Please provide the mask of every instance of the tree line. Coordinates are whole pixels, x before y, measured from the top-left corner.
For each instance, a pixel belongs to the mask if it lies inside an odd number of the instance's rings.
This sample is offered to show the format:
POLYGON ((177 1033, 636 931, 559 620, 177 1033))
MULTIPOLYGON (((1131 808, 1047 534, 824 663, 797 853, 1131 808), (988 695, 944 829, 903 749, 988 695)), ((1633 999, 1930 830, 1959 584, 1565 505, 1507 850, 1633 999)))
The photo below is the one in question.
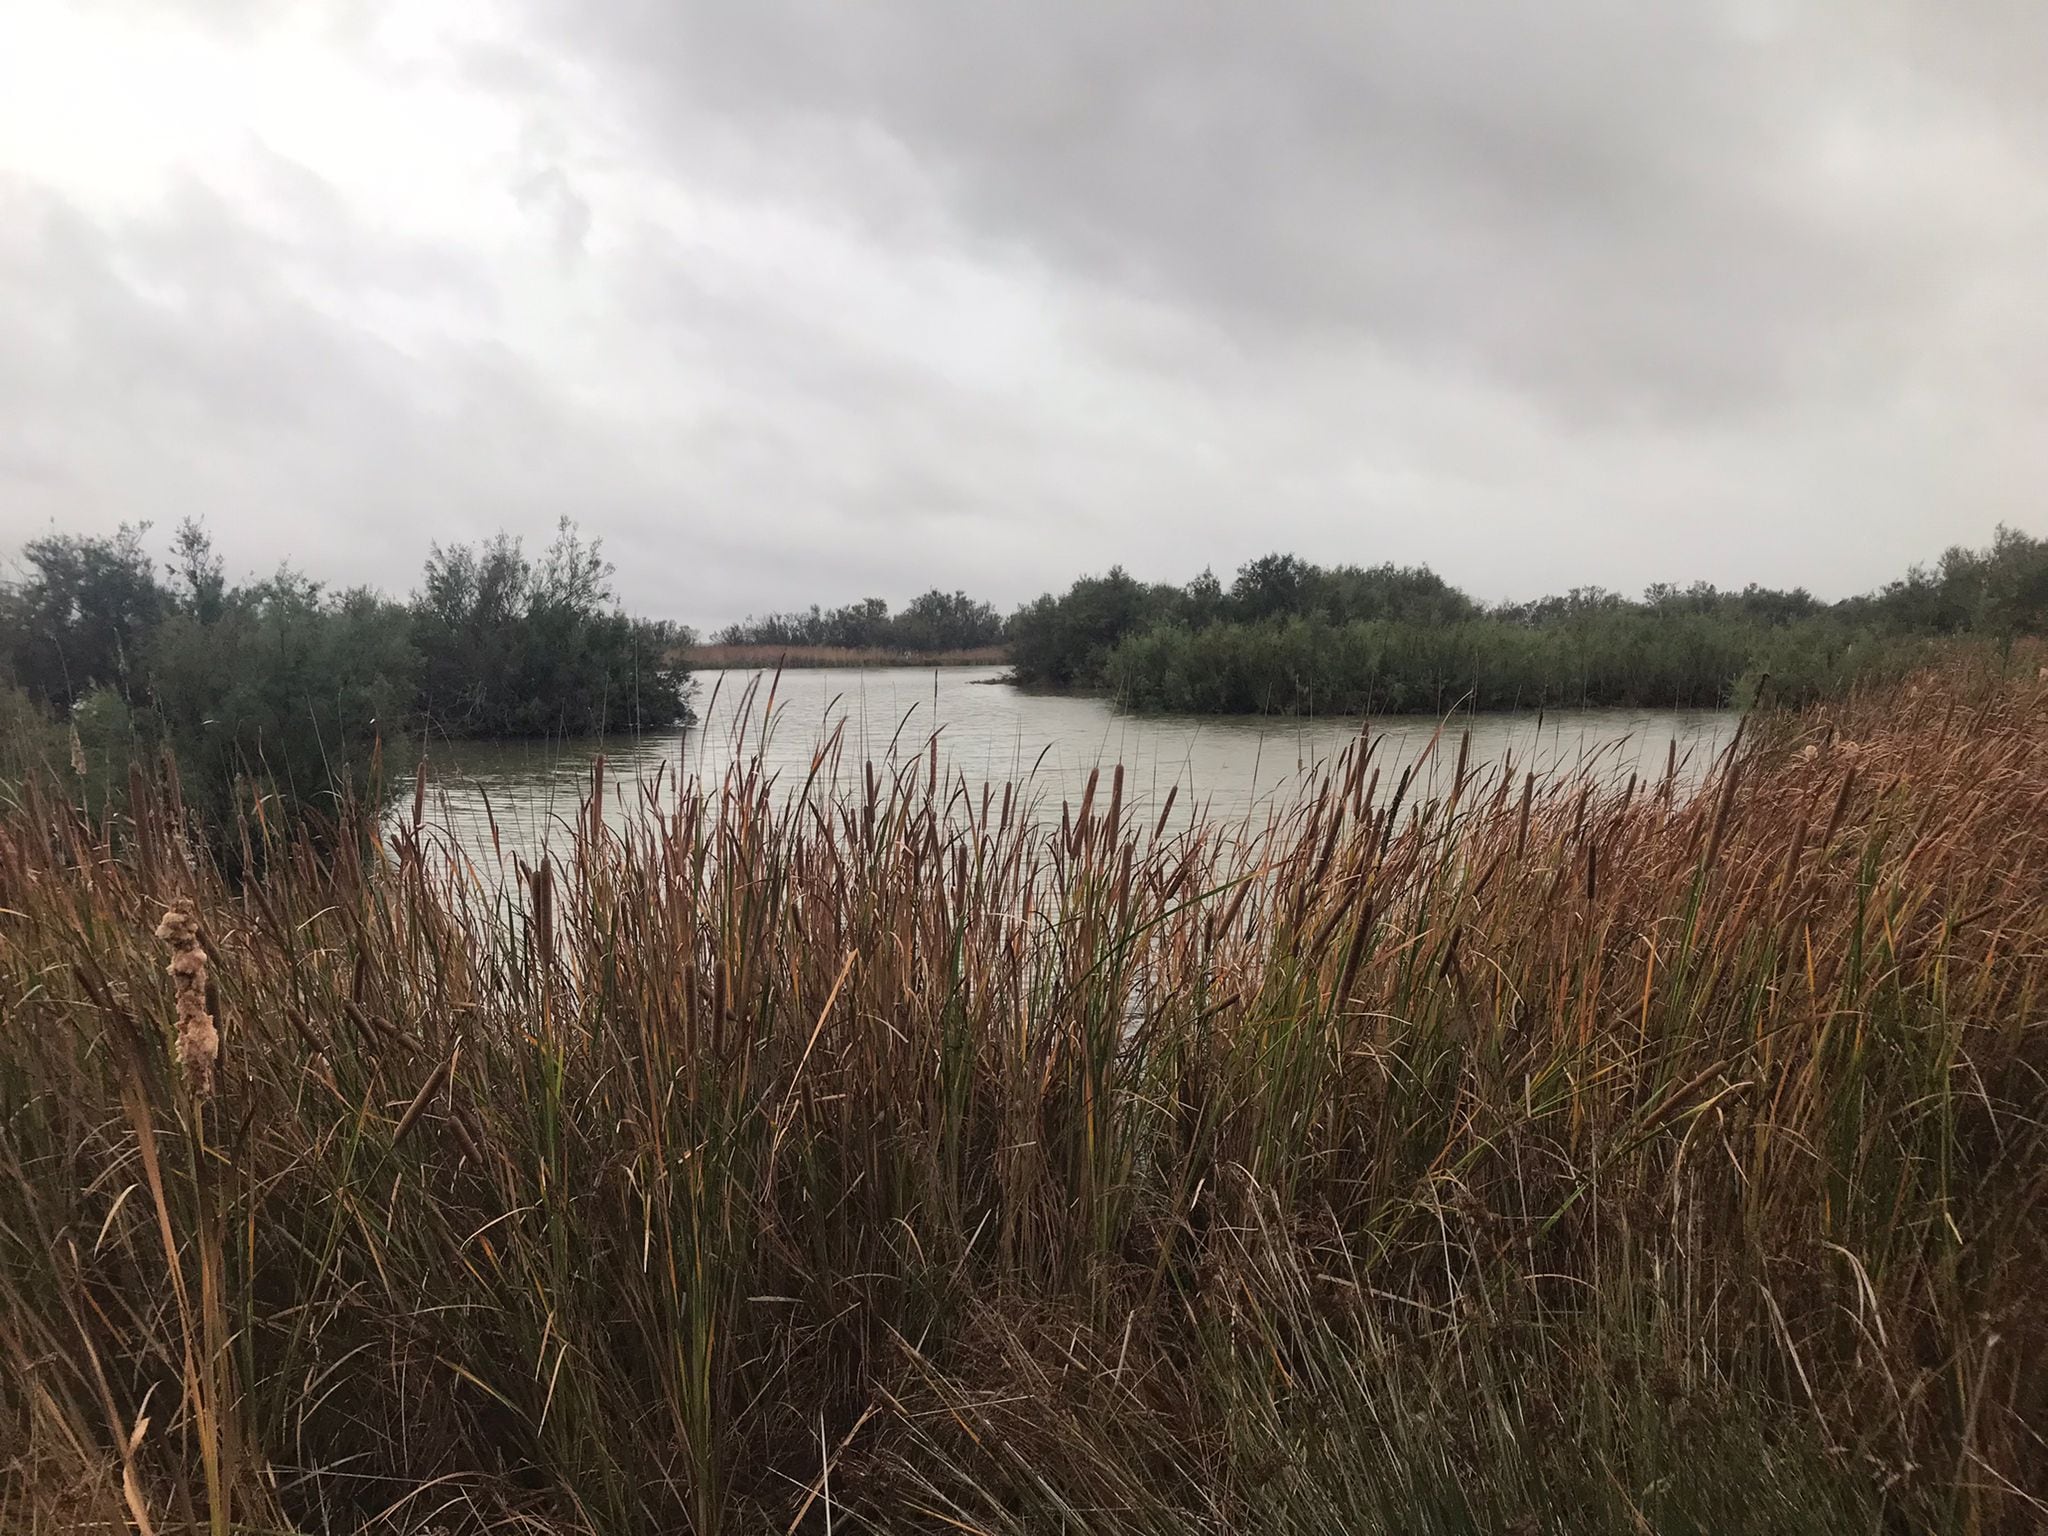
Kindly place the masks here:
POLYGON ((0 585, 0 728, 9 735, 0 774, 19 778, 28 759, 58 757, 100 797, 119 795, 130 764, 173 751, 186 793, 223 824, 237 808, 297 810, 340 794, 375 795, 381 754, 434 737, 576 735, 668 727, 688 717, 687 629, 625 614, 615 602, 600 545, 565 520, 538 559, 504 533, 477 545, 432 546, 417 591, 401 602, 364 587, 334 590, 285 566, 261 579, 233 585, 203 525, 183 523, 161 565, 146 546, 146 526, 125 526, 111 537, 53 534, 27 542, 16 578, 0 585))
POLYGON ((1595 586, 1523 603, 1482 605, 1423 566, 1318 566, 1290 554, 1271 554, 1244 565, 1227 588, 1208 570, 1184 586, 1142 583, 1119 567, 1027 604, 1008 623, 1011 662, 1018 681, 1039 686, 1107 690, 1132 708, 1228 713, 1358 713, 1573 706, 1711 707, 1752 702, 1767 678, 1774 702, 1796 703, 1838 693, 1855 680, 1900 674, 1923 659, 1938 637, 1970 633, 2000 639, 2048 631, 2048 542, 2004 527, 1985 550, 1951 547, 1933 567, 1917 566, 1876 592, 1826 604, 1803 589, 1655 585, 1636 600, 1595 586))
MULTIPOLYGON (((600 545, 566 522, 536 559, 512 536, 432 548, 415 591, 401 602, 367 588, 332 589, 291 569, 232 585, 204 527, 187 521, 158 562, 138 526, 104 537, 52 534, 26 544, 16 578, 0 583, 0 781, 20 778, 29 759, 66 761, 92 795, 117 795, 130 763, 171 749, 190 793, 216 814, 266 803, 295 808, 340 793, 374 794, 379 752, 431 736, 581 735, 668 727, 688 718, 687 628, 626 615, 615 602, 600 545)), ((1583 706, 1708 707, 1752 702, 1767 677, 1774 702, 1799 703, 1916 666, 1941 637, 1973 633, 1998 640, 2048 631, 2048 541, 2003 528, 1986 549, 1954 548, 1875 592, 1827 604, 1803 589, 1654 585, 1636 599, 1593 586, 1525 603, 1481 604, 1424 566, 1323 566, 1276 552, 1245 564, 1227 587, 1209 570, 1184 585, 1141 582, 1119 567, 1039 598, 1004 620, 991 604, 934 588, 895 613, 882 598, 748 619, 718 632, 716 643, 936 653, 1007 644, 1015 678, 1026 685, 1107 691, 1132 708, 1231 713, 1353 713, 1583 706)))
POLYGON ((746 618, 715 633, 714 644, 729 646, 827 647, 860 650, 894 650, 921 655, 982 648, 1002 643, 1007 625, 993 605, 969 597, 965 592, 933 589, 913 599, 902 611, 893 613, 885 599, 872 597, 829 610, 813 605, 807 609, 746 618))

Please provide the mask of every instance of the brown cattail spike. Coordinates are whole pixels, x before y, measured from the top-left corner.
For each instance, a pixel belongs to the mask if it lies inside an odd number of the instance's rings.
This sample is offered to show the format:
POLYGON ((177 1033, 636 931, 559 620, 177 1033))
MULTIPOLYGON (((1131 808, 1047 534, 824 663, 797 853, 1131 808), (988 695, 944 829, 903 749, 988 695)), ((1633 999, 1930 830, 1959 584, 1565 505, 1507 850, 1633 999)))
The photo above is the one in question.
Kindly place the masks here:
POLYGON ((186 902, 173 902, 158 925, 154 935, 171 949, 172 955, 168 968, 176 989, 177 1053, 194 1098, 205 1099, 211 1095, 220 1039, 213 1019, 206 1009, 207 959, 199 938, 199 924, 186 902))

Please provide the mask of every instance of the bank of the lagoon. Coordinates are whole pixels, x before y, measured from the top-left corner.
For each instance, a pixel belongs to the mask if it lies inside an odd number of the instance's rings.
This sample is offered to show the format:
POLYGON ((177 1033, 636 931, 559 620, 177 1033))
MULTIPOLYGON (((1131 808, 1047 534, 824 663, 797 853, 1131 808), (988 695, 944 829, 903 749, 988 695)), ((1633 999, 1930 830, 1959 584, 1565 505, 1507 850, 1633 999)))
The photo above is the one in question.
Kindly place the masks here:
MULTIPOLYGON (((1375 743, 1381 796, 1391 795, 1409 765, 1423 786, 1453 772, 1461 750, 1470 772, 1506 764, 1517 774, 1593 768, 1605 777, 1659 779, 1675 761, 1681 783, 1695 782, 1736 729, 1734 712, 1600 710, 1325 719, 1132 714, 1103 697, 1035 692, 1007 684, 1001 667, 729 672, 701 680, 694 727, 630 737, 511 742, 451 741, 430 747, 431 818, 466 846, 532 849, 575 816, 601 754, 607 766, 606 817, 619 825, 642 814, 651 785, 669 795, 680 780, 717 777, 735 762, 759 755, 784 793, 834 772, 841 786, 857 781, 866 765, 928 761, 933 738, 948 778, 1017 784, 1040 810, 1078 802, 1094 769, 1124 768, 1126 806, 1157 816, 1173 794, 1172 815, 1235 822, 1289 807, 1315 775, 1364 732, 1375 743), (838 752, 814 766, 822 744, 837 740, 838 752)), ((410 815, 410 784, 397 802, 410 815)))

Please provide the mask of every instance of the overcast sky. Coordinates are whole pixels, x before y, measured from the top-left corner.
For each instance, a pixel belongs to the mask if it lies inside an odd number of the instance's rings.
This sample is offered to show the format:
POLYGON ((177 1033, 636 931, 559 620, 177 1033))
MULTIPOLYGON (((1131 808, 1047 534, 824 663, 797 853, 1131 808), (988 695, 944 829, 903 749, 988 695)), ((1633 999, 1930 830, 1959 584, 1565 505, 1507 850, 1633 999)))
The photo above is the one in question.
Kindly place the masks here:
POLYGON ((961 586, 1005 606, 1112 563, 1174 581, 1281 547, 1323 561, 1426 562, 1482 598, 1698 578, 1860 591, 2002 522, 2048 532, 2048 7, 2039 0, 1337 3, 552 0, 134 4, 9 0, 0 10, 0 553, 37 534, 203 515, 239 572, 290 561, 317 577, 409 590, 428 545, 510 529, 537 543, 565 512, 603 538, 631 608, 706 625, 778 606, 961 586))

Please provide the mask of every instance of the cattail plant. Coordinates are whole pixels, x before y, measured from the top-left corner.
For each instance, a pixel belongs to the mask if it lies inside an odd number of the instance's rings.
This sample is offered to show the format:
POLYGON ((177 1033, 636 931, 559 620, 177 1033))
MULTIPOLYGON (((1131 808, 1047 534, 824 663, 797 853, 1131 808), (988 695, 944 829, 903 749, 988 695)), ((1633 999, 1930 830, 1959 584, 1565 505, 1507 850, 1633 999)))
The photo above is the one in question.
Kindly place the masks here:
POLYGON ((830 742, 797 786, 743 752, 688 782, 641 785, 631 820, 566 815, 546 856, 521 865, 436 823, 426 791, 396 817, 224 872, 206 852, 166 875, 185 817, 139 783, 122 818, 92 819, 60 784, 0 813, 0 1532, 168 1529, 610 1536, 641 1532, 1318 1533, 1331 1530, 2031 1534, 2048 1507, 2048 690, 2032 653, 2003 673, 1958 666, 1752 727, 1696 788, 1671 765, 1650 794, 1604 775, 1393 761, 1377 737, 1316 772, 1299 800, 1233 824, 1152 814, 1112 769, 1070 807, 961 779, 927 746, 841 774, 830 742), (236 953, 235 1114, 195 1113, 131 1006, 160 991, 163 950, 133 918, 166 888, 181 892, 158 928, 178 988, 179 1060, 195 1094, 218 1072, 199 912, 236 953))
POLYGON ((156 927, 155 936, 172 950, 168 968, 176 993, 176 1054, 193 1098, 203 1100, 211 1096, 220 1036, 207 1006, 208 974, 207 956, 199 935, 199 925, 188 901, 173 901, 156 927))

